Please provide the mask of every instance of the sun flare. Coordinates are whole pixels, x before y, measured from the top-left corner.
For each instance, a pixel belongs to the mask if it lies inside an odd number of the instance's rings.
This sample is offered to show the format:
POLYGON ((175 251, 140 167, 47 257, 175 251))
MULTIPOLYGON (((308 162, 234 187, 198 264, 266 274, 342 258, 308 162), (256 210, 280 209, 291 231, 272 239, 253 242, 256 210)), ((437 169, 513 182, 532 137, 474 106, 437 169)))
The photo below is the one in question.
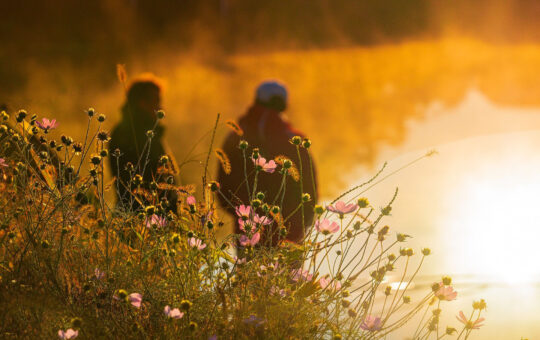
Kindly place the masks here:
POLYGON ((456 240, 459 247, 455 251, 464 269, 471 273, 489 278, 499 282, 512 283, 529 283, 537 281, 540 275, 540 268, 535 264, 540 236, 540 209, 538 209, 538 196, 540 192, 540 184, 537 166, 530 164, 523 166, 501 159, 499 163, 491 164, 490 170, 473 172, 455 192, 456 214, 453 218, 454 228, 447 237, 456 240))

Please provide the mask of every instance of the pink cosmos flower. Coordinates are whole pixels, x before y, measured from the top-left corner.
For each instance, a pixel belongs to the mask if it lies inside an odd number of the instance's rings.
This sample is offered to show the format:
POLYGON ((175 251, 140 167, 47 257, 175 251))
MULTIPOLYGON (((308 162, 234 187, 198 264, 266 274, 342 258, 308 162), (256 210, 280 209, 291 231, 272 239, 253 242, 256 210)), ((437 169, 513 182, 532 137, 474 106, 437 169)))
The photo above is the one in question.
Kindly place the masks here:
POLYGON ((467 317, 464 315, 463 311, 460 311, 459 313, 459 317, 456 317, 458 321, 459 321, 464 324, 466 329, 479 329, 483 324, 482 322, 486 319, 484 318, 479 318, 473 322, 474 321, 469 321, 467 317))
POLYGON ((269 225, 273 223, 273 221, 270 217, 266 216, 260 216, 257 214, 255 214, 253 218, 253 222, 263 225, 269 225))
POLYGON ((332 212, 337 213, 342 217, 344 215, 355 211, 358 207, 356 204, 350 203, 352 204, 347 204, 343 201, 338 201, 335 205, 331 205, 327 206, 327 210, 332 212))
POLYGON ((251 206, 241 205, 235 208, 237 216, 244 220, 250 219, 251 213, 251 206))
POLYGON ((239 229, 242 230, 244 232, 249 232, 253 230, 255 226, 253 221, 251 220, 244 220, 241 218, 238 219, 239 229))
POLYGON ((180 312, 181 311, 177 308, 171 309, 171 308, 168 304, 164 309, 164 314, 169 318, 175 319, 179 319, 183 317, 184 315, 184 313, 180 312))
POLYGON ((319 281, 319 283, 322 289, 324 289, 328 288, 332 290, 336 290, 336 291, 341 289, 341 284, 340 282, 336 280, 332 280, 331 278, 325 277, 321 277, 319 281))
MULTIPOLYGON (((275 263, 270 263, 268 266, 264 265, 260 265, 261 272, 265 271, 268 272, 266 273, 271 272, 272 276, 276 276, 282 273, 284 270, 279 264, 277 260, 275 263)), ((257 272, 257 275, 260 277, 263 275, 259 272, 257 272)))
POLYGON ((194 248, 197 248, 198 250, 202 250, 206 248, 206 244, 204 244, 202 240, 193 237, 188 240, 189 247, 190 246, 194 248))
POLYGON ((186 202, 188 205, 193 206, 196 204, 196 200, 194 196, 191 195, 187 197, 186 202))
POLYGON ((265 158, 264 157, 260 157, 256 159, 252 159, 257 169, 261 170, 268 173, 273 173, 276 169, 277 166, 274 160, 271 160, 267 162, 265 158))
POLYGON ((259 216, 258 214, 254 214, 253 218, 251 219, 245 219, 245 215, 242 217, 238 219, 239 228, 244 232, 247 232, 252 231, 255 227, 257 225, 265 226, 270 225, 274 222, 273 221, 272 219, 266 216, 259 216))
POLYGON ((61 330, 58 331, 58 337, 63 340, 72 339, 76 338, 78 335, 78 331, 70 328, 65 331, 61 330))
POLYGON ((315 222, 315 226, 316 230, 324 234, 325 235, 339 231, 339 225, 335 222, 331 222, 331 221, 327 219, 322 219, 324 220, 318 220, 315 222))
POLYGON ((142 295, 139 293, 133 293, 128 296, 128 300, 134 307, 139 308, 141 307, 142 299, 142 295))
POLYGON ((380 317, 376 317, 371 315, 367 315, 360 326, 363 330, 372 331, 372 332, 380 330, 382 327, 382 321, 380 317))
POLYGON ((146 226, 147 228, 151 228, 154 226, 161 228, 167 225, 167 220, 163 217, 154 214, 149 217, 146 218, 146 226))
POLYGON ((245 264, 247 260, 246 258, 239 258, 235 256, 234 255, 233 259, 236 265, 245 264))
POLYGON ((38 127, 46 132, 49 130, 55 129, 58 125, 55 119, 50 120, 46 118, 42 118, 41 123, 40 121, 36 121, 36 124, 38 127))
POLYGON ((102 271, 97 268, 96 267, 94 273, 97 280, 101 280, 104 276, 105 274, 106 273, 102 271))
POLYGON ((0 158, 0 167, 7 167, 9 166, 6 162, 4 158, 0 158))
POLYGON ((278 295, 282 297, 285 297, 287 294, 285 289, 280 289, 280 288, 276 286, 272 286, 274 287, 271 287, 269 292, 270 292, 271 295, 278 295))
POLYGON ((311 281, 313 278, 313 274, 311 274, 306 270, 299 268, 300 269, 296 269, 291 272, 292 277, 291 278, 294 282, 305 281, 311 281))
POLYGON ((239 240, 240 244, 244 247, 248 247, 249 246, 253 247, 254 246, 259 242, 260 238, 260 233, 256 232, 250 239, 249 237, 245 235, 241 235, 240 239, 239 240))
POLYGON ((454 289, 450 286, 446 286, 446 288, 441 281, 439 291, 435 292, 435 296, 441 300, 446 301, 451 301, 457 298, 457 292, 453 290, 454 289))

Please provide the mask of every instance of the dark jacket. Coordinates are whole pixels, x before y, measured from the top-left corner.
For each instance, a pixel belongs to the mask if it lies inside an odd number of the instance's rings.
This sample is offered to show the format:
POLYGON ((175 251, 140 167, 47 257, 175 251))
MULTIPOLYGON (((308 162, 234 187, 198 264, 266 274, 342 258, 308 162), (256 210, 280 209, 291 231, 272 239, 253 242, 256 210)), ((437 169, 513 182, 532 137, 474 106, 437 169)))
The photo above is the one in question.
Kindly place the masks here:
MULTIPOLYGON (((135 200, 132 193, 136 186, 132 184, 132 176, 138 174, 142 176, 144 181, 143 188, 147 188, 150 182, 165 183, 168 177, 175 174, 164 174, 157 171, 160 166, 159 159, 166 154, 170 159, 172 164, 175 164, 173 156, 169 153, 163 140, 164 126, 158 123, 155 127, 156 122, 149 113, 130 109, 125 105, 122 110, 122 119, 116 127, 112 130, 109 145, 111 156, 109 157, 112 176, 116 177, 118 182, 116 183, 118 204, 127 210, 136 210, 140 208, 140 204, 135 200), (134 171, 131 175, 126 169, 128 162, 133 165, 134 171), (150 142, 146 132, 153 129, 154 134, 150 142), (120 149, 120 157, 114 157, 115 149, 120 149)), ((159 197, 166 197, 169 201, 171 210, 175 210, 176 202, 176 194, 169 190, 164 190, 159 197)))
MULTIPOLYGON (((221 186, 221 191, 237 205, 239 204, 237 197, 245 204, 249 204, 249 198, 244 180, 243 158, 242 153, 238 146, 242 139, 249 143, 249 147, 246 151, 247 161, 247 171, 251 190, 253 186, 254 176, 254 166, 251 158, 252 148, 259 148, 261 155, 269 161, 280 155, 286 156, 293 161, 298 169, 299 165, 296 147, 288 141, 295 136, 305 137, 302 133, 295 129, 276 111, 255 103, 238 122, 245 134, 241 137, 231 132, 224 141, 223 149, 229 158, 232 170, 228 176, 221 167, 218 174, 218 180, 221 186)), ((311 175, 310 164, 308 152, 305 148, 300 148, 300 155, 302 160, 303 178, 303 192, 310 193, 312 200, 304 205, 304 226, 302 226, 302 215, 299 209, 285 224, 288 230, 287 241, 299 242, 303 239, 306 227, 312 224, 314 215, 313 210, 317 197, 317 184, 315 168, 312 164, 314 179, 311 175)), ((271 204, 281 185, 282 177, 277 171, 272 174, 260 172, 258 176, 258 191, 264 191, 267 203, 271 204)), ((289 176, 286 183, 286 194, 283 201, 282 216, 287 217, 299 206, 301 193, 300 185, 289 176)), ((265 235, 273 235, 271 243, 276 246, 278 239, 277 232, 268 230, 260 236, 262 245, 269 240, 265 235)), ((222 198, 221 203, 231 214, 235 213, 222 198)), ((240 233, 239 225, 236 225, 235 233, 240 233)), ((275 203, 279 205, 279 198, 275 203)))

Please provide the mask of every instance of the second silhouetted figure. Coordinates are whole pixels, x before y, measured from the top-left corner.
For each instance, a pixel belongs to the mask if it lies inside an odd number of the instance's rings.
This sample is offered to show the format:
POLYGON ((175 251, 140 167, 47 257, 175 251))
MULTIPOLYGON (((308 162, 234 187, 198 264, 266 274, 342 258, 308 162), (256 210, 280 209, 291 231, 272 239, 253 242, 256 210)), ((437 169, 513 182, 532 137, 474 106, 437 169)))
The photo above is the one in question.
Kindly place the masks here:
MULTIPOLYGON (((303 238, 307 227, 312 224, 314 215, 313 209, 317 198, 317 184, 314 165, 309 163, 311 158, 306 148, 299 146, 301 163, 298 159, 297 146, 291 143, 291 139, 296 136, 302 142, 305 136, 293 128, 282 114, 287 106, 288 95, 285 86, 274 80, 261 83, 256 91, 254 103, 239 120, 238 125, 244 131, 242 136, 232 132, 225 140, 223 150, 229 158, 232 172, 228 175, 223 169, 219 170, 218 179, 223 194, 231 199, 228 202, 222 198, 221 204, 227 207, 229 213, 237 215, 238 221, 235 232, 241 234, 246 232, 246 223, 242 221, 242 213, 247 214, 244 207, 243 212, 230 206, 230 201, 235 205, 240 205, 240 201, 250 206, 249 198, 255 193, 251 192, 254 184, 255 163, 261 167, 257 176, 257 188, 265 197, 263 201, 271 206, 281 204, 281 219, 287 219, 284 224, 286 233, 277 229, 277 223, 266 226, 268 216, 262 217, 262 212, 255 213, 255 209, 249 208, 254 225, 263 224, 260 234, 260 243, 275 245, 282 239, 299 243, 303 238), (284 158, 278 156, 283 156, 293 161, 297 172, 302 169, 302 181, 298 177, 298 173, 286 176, 286 182, 282 184, 282 174, 264 172, 272 172, 272 161, 275 157, 282 167, 284 158), (244 158, 238 144, 243 140, 250 144, 246 152, 246 172, 244 172, 244 158), (252 160, 253 148, 258 148, 266 164, 261 160, 252 160), (309 194, 310 200, 304 204, 303 209, 299 208, 303 192, 309 194), (247 172, 248 186, 245 180, 247 172)), ((253 243, 252 234, 248 233, 245 244, 253 243)))

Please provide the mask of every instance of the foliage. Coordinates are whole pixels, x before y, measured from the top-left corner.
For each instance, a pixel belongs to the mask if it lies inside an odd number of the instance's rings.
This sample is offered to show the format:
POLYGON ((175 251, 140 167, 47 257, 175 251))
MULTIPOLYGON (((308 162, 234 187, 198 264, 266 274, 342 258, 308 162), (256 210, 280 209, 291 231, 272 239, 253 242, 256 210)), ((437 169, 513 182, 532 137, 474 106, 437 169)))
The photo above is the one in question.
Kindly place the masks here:
MULTIPOLYGON (((198 201, 193 188, 171 184, 168 157, 161 157, 160 180, 144 184, 140 173, 146 170, 143 161, 125 171, 131 171, 131 183, 104 183, 104 161, 105 157, 120 157, 119 151, 107 149, 108 133, 101 128, 105 117, 89 109, 87 138, 80 143, 65 135, 57 142, 48 135, 58 124, 52 120, 40 120, 21 110, 14 118, 2 113, 3 124, 0 128, 0 224, 0 333, 2 338, 97 338, 276 339, 377 339, 397 330, 423 310, 414 339, 439 338, 458 332, 452 328, 439 330, 440 302, 456 298, 449 278, 444 278, 416 302, 406 294, 420 267, 410 270, 414 249, 399 247, 409 237, 403 233, 391 238, 389 226, 383 225, 384 216, 389 215, 397 191, 385 207, 376 210, 358 191, 376 178, 350 190, 327 206, 315 206, 316 218, 301 245, 285 242, 287 216, 281 216, 277 197, 265 197, 263 187, 256 190, 257 176, 291 176, 293 168, 301 178, 303 168, 295 169, 294 160, 265 160, 258 151, 246 158, 247 142, 240 148, 245 160, 254 162, 256 171, 251 200, 241 205, 233 204, 244 234, 217 238, 216 233, 223 225, 216 199, 220 195, 232 203, 232 198, 220 191, 219 183, 207 181, 206 166, 198 201), (105 192, 128 184, 140 209, 111 204, 105 198, 105 192), (398 265, 405 267, 396 289, 385 285, 385 274, 395 271, 398 265), (264 233, 278 232, 282 240, 276 248, 263 244, 264 233), (177 209, 170 209, 163 192, 172 192, 178 196, 177 209)), ((475 302, 472 316, 459 315, 463 325, 458 337, 467 338, 472 330, 479 327, 485 302, 475 302)), ((294 138, 290 141, 298 148, 311 146, 311 141, 294 138)), ((431 250, 422 248, 420 266, 431 250)), ((312 198, 303 194, 298 210, 312 198)), ((283 187, 278 194, 287 195, 283 187)))

